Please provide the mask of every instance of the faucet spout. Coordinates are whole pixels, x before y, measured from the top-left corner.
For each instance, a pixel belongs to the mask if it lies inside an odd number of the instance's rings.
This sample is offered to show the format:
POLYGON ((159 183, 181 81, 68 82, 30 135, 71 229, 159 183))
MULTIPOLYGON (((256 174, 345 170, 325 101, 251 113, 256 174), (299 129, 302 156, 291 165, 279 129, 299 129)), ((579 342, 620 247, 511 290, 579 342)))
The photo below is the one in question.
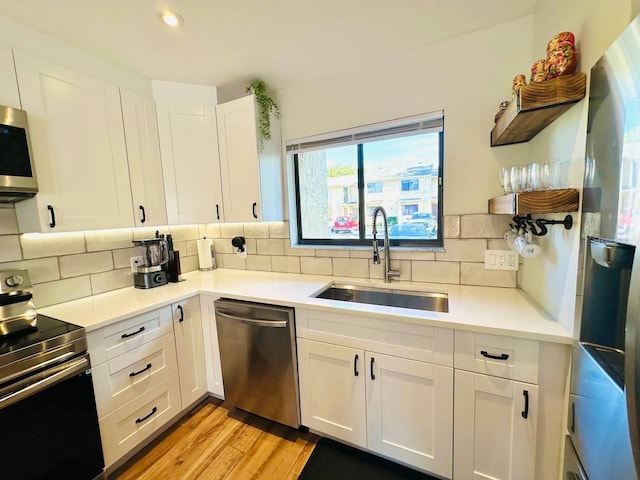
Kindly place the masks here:
POLYGON ((377 239, 377 229, 376 222, 378 214, 382 215, 384 227, 384 239, 383 250, 385 250, 384 261, 384 283, 390 283, 392 277, 396 277, 400 275, 400 271, 390 270, 390 253, 388 233, 388 229, 387 214, 383 207, 379 206, 374 209, 373 216, 372 234, 373 236, 373 264, 379 264, 380 262, 379 251, 377 239))

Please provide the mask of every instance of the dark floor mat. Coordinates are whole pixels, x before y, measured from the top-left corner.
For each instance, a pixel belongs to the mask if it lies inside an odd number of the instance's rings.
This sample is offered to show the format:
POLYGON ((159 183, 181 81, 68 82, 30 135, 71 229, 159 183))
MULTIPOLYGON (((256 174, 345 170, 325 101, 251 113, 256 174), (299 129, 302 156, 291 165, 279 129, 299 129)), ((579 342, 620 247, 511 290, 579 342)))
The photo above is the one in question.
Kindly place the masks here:
POLYGON ((323 437, 317 444, 300 475, 298 480, 361 480, 365 479, 386 480, 437 480, 436 478, 419 472, 371 454, 350 447, 323 437))

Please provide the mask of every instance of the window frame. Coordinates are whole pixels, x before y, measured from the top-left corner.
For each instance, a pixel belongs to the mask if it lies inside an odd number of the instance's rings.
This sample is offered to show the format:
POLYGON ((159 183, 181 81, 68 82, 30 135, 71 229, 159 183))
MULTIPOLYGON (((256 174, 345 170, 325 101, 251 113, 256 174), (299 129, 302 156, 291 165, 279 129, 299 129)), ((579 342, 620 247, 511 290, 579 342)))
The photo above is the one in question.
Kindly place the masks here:
MULTIPOLYGON (((364 177, 364 143, 357 143, 357 177, 358 199, 358 230, 359 238, 355 239, 322 238, 306 239, 302 238, 302 229, 299 164, 299 151, 288 152, 292 155, 293 176, 294 186, 297 245, 308 246, 362 247, 372 245, 372 238, 365 238, 366 223, 373 220, 367 214, 367 208, 365 204, 365 195, 367 187, 364 177)), ((435 249, 443 247, 444 235, 443 196, 444 172, 444 114, 441 115, 442 125, 440 130, 434 133, 438 133, 438 175, 437 179, 438 203, 438 214, 435 219, 437 224, 437 236, 432 239, 390 239, 390 246, 395 247, 431 248, 435 249)), ((382 245, 384 234, 379 228, 378 235, 378 243, 382 245)), ((332 144, 326 147, 331 148, 332 144)))

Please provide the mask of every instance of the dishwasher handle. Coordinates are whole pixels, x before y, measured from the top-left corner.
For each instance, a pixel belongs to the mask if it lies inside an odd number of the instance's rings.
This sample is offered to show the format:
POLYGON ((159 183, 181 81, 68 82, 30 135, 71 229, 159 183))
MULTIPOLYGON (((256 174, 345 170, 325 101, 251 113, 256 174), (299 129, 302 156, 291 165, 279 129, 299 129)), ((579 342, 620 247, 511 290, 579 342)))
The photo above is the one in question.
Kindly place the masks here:
POLYGON ((286 328, 288 324, 288 320, 279 320, 257 319, 253 319, 236 316, 216 309, 215 312, 216 316, 222 317, 248 325, 255 326, 277 328, 286 328))

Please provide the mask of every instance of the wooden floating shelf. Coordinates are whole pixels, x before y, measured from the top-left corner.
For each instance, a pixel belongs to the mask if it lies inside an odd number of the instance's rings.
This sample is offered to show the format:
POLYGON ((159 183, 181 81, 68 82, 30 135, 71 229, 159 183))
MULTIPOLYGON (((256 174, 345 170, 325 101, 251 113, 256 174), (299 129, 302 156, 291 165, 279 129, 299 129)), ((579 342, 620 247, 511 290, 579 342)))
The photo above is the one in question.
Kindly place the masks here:
POLYGON ((524 85, 517 96, 510 103, 501 115, 497 118, 496 123, 491 132, 491 147, 525 142, 531 139, 577 102, 584 98, 586 91, 586 76, 583 72, 559 77, 542 82, 524 85))
POLYGON ((579 200, 579 191, 570 187, 569 189, 562 189, 514 193, 490 199, 488 206, 489 213, 494 214, 508 214, 513 215, 530 214, 540 214, 564 212, 574 212, 578 210, 579 200))

